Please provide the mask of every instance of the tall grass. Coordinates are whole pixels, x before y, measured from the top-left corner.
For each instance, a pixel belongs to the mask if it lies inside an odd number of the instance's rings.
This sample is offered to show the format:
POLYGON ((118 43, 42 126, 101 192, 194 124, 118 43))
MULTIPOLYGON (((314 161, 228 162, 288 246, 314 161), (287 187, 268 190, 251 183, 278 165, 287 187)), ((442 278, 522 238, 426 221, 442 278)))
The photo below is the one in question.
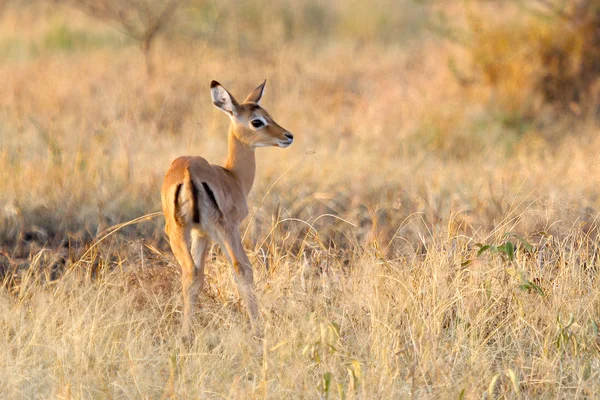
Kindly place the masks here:
MULTIPOLYGON (((400 18, 420 22, 421 8, 408 2, 406 16, 386 0, 367 10, 356 4, 308 2, 277 3, 270 12, 291 12, 290 34, 286 37, 285 18, 270 18, 259 1, 254 9, 206 4, 224 31, 193 23, 199 37, 189 39, 186 22, 170 27, 188 39, 169 32, 156 44, 154 76, 149 80, 141 53, 111 29, 75 11, 36 5, 4 12, 0 34, 44 50, 1 59, 0 106, 0 398, 424 398, 595 398, 600 394, 597 221, 599 202, 597 151, 600 144, 594 123, 552 126, 555 141, 549 141, 545 128, 533 124, 517 132, 463 87, 445 61, 455 50, 426 34, 392 43, 383 31, 366 28, 379 24, 378 10, 387 10, 396 30, 400 18), (244 244, 254 265, 265 339, 254 339, 223 253, 214 246, 207 262, 207 280, 194 321, 195 339, 189 348, 181 343, 179 269, 165 242, 161 218, 128 226, 92 246, 112 226, 158 210, 161 178, 173 158, 186 154, 200 155, 217 164, 225 157, 227 120, 210 102, 208 83, 215 78, 240 97, 267 77, 264 107, 297 138, 289 149, 260 149, 244 244), (57 26, 96 37, 115 37, 118 45, 42 46, 57 26), (276 25, 243 26, 253 16, 276 25), (353 28, 351 15, 366 15, 353 28), (40 22, 33 27, 23 23, 35 16, 40 22)), ((201 16, 187 13, 190 23, 201 16)))

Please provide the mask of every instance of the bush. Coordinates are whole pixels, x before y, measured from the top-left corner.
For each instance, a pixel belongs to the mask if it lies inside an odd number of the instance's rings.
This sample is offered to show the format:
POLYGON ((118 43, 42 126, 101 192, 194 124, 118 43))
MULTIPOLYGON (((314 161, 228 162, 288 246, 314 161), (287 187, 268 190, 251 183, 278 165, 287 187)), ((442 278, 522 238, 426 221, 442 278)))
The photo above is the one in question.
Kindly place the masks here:
POLYGON ((549 0, 539 0, 527 2, 514 0, 504 3, 478 1, 465 12, 467 30, 461 32, 456 29, 443 29, 445 34, 459 39, 467 51, 468 69, 457 74, 465 85, 473 89, 472 93, 479 93, 482 86, 487 89, 491 109, 500 113, 506 121, 554 121, 560 116, 587 117, 597 115, 600 95, 600 0, 571 0, 556 2, 549 0))

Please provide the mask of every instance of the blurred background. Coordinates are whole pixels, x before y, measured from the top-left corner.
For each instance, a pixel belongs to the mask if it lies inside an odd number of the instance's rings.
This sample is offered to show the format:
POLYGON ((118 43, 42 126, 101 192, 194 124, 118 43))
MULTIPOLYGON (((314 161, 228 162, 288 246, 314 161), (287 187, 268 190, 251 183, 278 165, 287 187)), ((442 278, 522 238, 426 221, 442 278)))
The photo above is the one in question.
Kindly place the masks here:
POLYGON ((164 0, 0 0, 0 398, 391 398, 600 398, 600 320, 598 222, 599 209, 600 0, 164 0), (194 322, 195 339, 186 347, 180 339, 181 271, 166 243, 160 207, 160 189, 165 171, 178 155, 200 155, 219 165, 226 159, 228 118, 211 104, 209 84, 215 78, 239 100, 267 78, 262 104, 278 123, 295 134, 290 148, 257 148, 257 177, 249 199, 250 214, 242 228, 245 248, 252 263, 265 334, 260 342, 252 334, 226 258, 216 245, 209 253, 205 281, 194 322))
MULTIPOLYGON (((424 232, 487 234, 510 213, 530 215, 513 225, 525 233, 546 228, 567 216, 583 223, 594 219, 598 202, 598 110, 600 90, 600 0, 472 0, 468 1, 408 0, 348 1, 290 0, 159 1, 147 0, 2 0, 0 6, 0 238, 4 252, 26 256, 32 247, 88 242, 108 227, 160 209, 159 191, 163 175, 175 156, 202 155, 215 164, 225 158, 228 119, 211 105, 208 84, 216 78, 239 99, 267 77, 264 105, 281 125, 295 133, 297 140, 289 150, 258 149, 258 176, 251 198, 255 222, 248 238, 254 246, 275 219, 290 215, 311 222, 326 213, 345 219, 352 225, 325 217, 314 223, 332 243, 361 246, 377 237, 402 251, 417 251, 409 242, 424 232)), ((147 237, 164 247, 161 218, 121 231, 127 237, 147 237)))

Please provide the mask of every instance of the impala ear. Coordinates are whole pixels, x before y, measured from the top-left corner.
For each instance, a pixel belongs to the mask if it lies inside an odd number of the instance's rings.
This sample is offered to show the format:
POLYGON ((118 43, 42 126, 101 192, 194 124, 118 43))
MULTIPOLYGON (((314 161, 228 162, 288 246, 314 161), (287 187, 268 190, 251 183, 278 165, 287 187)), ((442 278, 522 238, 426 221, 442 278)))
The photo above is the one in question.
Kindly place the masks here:
POLYGON ((211 93, 213 104, 219 109, 223 111, 232 116, 238 116, 239 105, 233 96, 222 86, 218 82, 213 80, 211 83, 211 93))
POLYGON ((266 79, 265 79, 262 84, 255 88, 247 97, 244 102, 245 103, 254 103, 259 104, 264 92, 264 88, 266 83, 266 79))

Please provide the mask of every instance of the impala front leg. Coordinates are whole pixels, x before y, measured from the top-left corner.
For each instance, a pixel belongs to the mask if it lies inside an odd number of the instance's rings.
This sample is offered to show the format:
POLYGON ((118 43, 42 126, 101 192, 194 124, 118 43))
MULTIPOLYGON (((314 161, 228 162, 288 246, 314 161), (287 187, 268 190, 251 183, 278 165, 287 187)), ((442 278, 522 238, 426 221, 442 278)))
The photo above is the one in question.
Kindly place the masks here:
POLYGON ((252 326, 255 333, 260 334, 261 323, 260 322, 260 314, 258 308, 258 302, 254 290, 253 273, 252 266, 243 247, 238 227, 221 230, 220 234, 222 242, 226 248, 230 258, 234 272, 234 278, 241 296, 247 304, 248 309, 252 326))

